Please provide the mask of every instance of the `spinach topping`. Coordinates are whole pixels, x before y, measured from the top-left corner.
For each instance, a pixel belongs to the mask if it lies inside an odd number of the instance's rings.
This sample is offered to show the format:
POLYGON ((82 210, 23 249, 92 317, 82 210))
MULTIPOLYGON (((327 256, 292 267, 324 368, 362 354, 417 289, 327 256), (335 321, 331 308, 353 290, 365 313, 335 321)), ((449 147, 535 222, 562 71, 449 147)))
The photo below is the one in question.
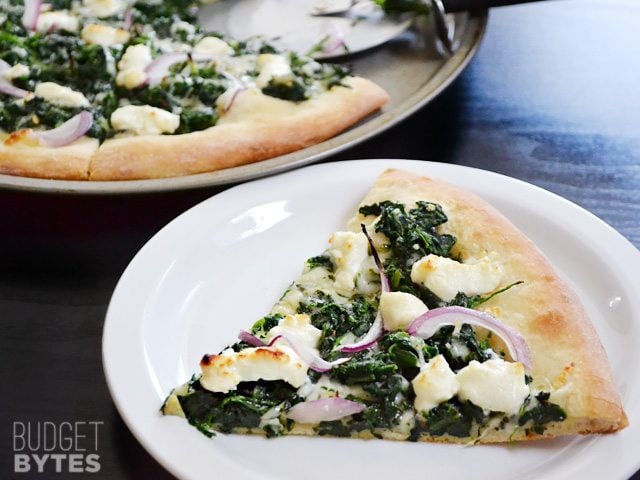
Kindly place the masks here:
POLYGON ((481 408, 468 401, 461 401, 454 397, 454 398, 433 408, 428 412, 423 414, 417 421, 416 427, 412 431, 409 440, 415 441, 419 439, 422 434, 437 436, 449 435, 460 438, 469 437, 472 433, 472 429, 475 424, 480 425, 486 422, 487 417, 481 408))
MULTIPOLYGON (((206 129, 216 125, 219 117, 215 101, 234 83, 212 62, 207 64, 188 62, 173 66, 160 84, 154 86, 142 85, 132 90, 116 86, 117 66, 129 45, 148 44, 154 59, 164 54, 170 41, 182 43, 187 50, 205 36, 222 36, 213 32, 205 32, 195 21, 200 0, 166 0, 133 2, 126 10, 106 18, 94 19, 70 0, 55 0, 48 2, 53 10, 66 10, 79 18, 80 28, 89 23, 98 23, 129 30, 130 38, 127 43, 105 47, 86 43, 79 33, 60 31, 43 33, 27 32, 22 25, 23 2, 19 0, 0 0, 0 58, 11 65, 24 64, 30 69, 26 76, 11 80, 15 86, 30 91, 40 82, 53 82, 83 93, 91 105, 88 109, 94 117, 94 125, 87 134, 102 141, 116 134, 110 123, 111 114, 119 107, 126 105, 148 105, 166 110, 180 116, 180 124, 175 134, 183 134, 206 129)), ((294 102, 303 101, 311 97, 314 90, 339 86, 350 72, 345 66, 318 63, 308 57, 290 54, 292 78, 284 82, 271 81, 263 90, 264 94, 294 102)), ((10 132, 24 128, 55 128, 85 108, 60 107, 39 99, 21 99, 0 92, 0 129, 10 132)), ((266 53, 281 54, 272 44, 254 39, 241 42, 224 39, 232 49, 235 57, 266 53)), ((255 79, 260 72, 249 69, 242 76, 255 79)))
POLYGON ((412 13, 420 15, 429 14, 430 8, 427 3, 422 0, 374 0, 387 14, 412 13))
MULTIPOLYGON (((301 400, 295 393, 296 389, 283 381, 273 381, 241 382, 235 391, 225 394, 207 391, 200 386, 199 382, 195 380, 189 385, 192 392, 185 396, 178 397, 182 408, 188 421, 206 435, 211 436, 214 430, 229 434, 234 428, 243 428, 254 429, 260 426, 261 418, 268 410, 284 402, 284 406, 288 408, 301 400)), ((265 428, 265 433, 269 436, 280 434, 280 428, 265 428)))
POLYGON ((335 268, 332 261, 331 256, 327 254, 321 255, 309 258, 306 262, 306 266, 310 269, 313 269, 318 267, 322 267, 326 268, 330 271, 333 272, 335 268))
POLYGON ((539 434, 543 434, 546 428, 545 425, 549 423, 562 421, 566 418, 566 414, 562 408, 556 404, 549 402, 550 392, 541 392, 535 396, 537 405, 527 411, 526 407, 531 401, 531 395, 527 398, 522 412, 518 420, 518 425, 523 426, 527 426, 529 431, 539 434))
POLYGON ((319 347, 320 355, 324 358, 334 359, 339 355, 333 350, 341 337, 350 332, 357 337, 363 336, 370 328, 375 318, 377 308, 377 304, 363 296, 359 295, 354 296, 350 303, 339 305, 328 295, 318 290, 308 301, 300 303, 296 313, 306 313, 310 315, 312 325, 322 331, 319 347))
POLYGON ((409 293, 418 297, 430 308, 442 306, 443 302, 432 292, 426 288, 411 281, 410 274, 412 265, 421 258, 429 254, 450 257, 451 250, 457 239, 453 235, 437 233, 436 227, 445 223, 448 219, 441 206, 434 203, 421 201, 417 202, 416 207, 407 212, 403 204, 386 201, 381 203, 360 207, 359 212, 364 215, 375 215, 380 217, 375 226, 375 231, 384 234, 391 242, 385 247, 391 250, 391 254, 384 264, 385 269, 393 290, 409 293))

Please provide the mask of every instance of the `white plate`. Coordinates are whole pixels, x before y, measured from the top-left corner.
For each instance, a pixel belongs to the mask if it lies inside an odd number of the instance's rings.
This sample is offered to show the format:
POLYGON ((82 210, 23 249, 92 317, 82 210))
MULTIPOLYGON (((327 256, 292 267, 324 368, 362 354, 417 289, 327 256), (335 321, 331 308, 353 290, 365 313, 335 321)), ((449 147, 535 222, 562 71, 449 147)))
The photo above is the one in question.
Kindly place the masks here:
POLYGON ((397 478, 398 471, 406 478, 468 479, 476 476, 501 479, 628 478, 640 465, 637 448, 640 438, 640 351, 637 346, 640 335, 639 283, 640 253, 618 233, 585 210, 547 191, 505 176, 460 166, 413 161, 387 160, 362 160, 314 166, 235 187, 199 204, 167 225, 134 258, 117 285, 108 310, 103 336, 103 361, 109 387, 120 414, 143 446, 174 475, 186 479, 222 478, 255 479, 397 478), (189 379, 204 352, 215 352, 234 340, 240 328, 245 328, 268 311, 291 280, 297 276, 305 259, 324 250, 329 233, 341 228, 381 170, 391 166, 443 178, 475 192, 497 207, 531 238, 574 285, 587 308, 608 353, 632 426, 616 434, 497 446, 464 447, 448 445, 338 439, 289 437, 269 440, 259 437, 219 435, 209 440, 181 418, 160 416, 158 410, 169 389, 189 379))

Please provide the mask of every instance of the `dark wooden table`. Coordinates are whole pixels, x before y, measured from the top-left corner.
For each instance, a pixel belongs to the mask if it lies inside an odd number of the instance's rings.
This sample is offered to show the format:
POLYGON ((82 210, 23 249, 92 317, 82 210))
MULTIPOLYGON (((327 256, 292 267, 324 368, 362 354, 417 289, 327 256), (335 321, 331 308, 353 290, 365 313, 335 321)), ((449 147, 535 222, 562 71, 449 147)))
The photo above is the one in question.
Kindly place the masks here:
MULTIPOLYGON (((487 34, 479 53, 462 76, 431 104, 388 132, 329 160, 385 157, 432 160, 488 169, 522 179, 564 196, 608 222, 636 246, 640 246, 640 4, 636 0, 561 0, 493 10, 487 34)), ((97 422, 101 470, 92 477, 109 479, 140 478, 165 479, 172 478, 137 444, 114 408, 105 383, 101 361, 101 334, 106 307, 118 278, 137 250, 162 226, 183 211, 221 190, 204 190, 136 196, 92 197, 66 196, 0 191, 0 378, 3 384, 0 399, 0 478, 66 478, 71 474, 13 474, 13 422, 97 422)), ((75 478, 93 475, 74 474, 75 478)))

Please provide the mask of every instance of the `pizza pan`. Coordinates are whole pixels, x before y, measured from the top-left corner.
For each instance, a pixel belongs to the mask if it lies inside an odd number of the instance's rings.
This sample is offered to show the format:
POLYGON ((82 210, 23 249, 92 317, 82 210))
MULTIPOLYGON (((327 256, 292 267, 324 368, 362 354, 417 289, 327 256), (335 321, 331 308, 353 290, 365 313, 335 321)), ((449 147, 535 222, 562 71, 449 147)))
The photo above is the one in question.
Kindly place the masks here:
POLYGON ((382 111, 370 116, 341 134, 319 144, 295 152, 252 164, 206 173, 162 179, 123 181, 104 181, 94 182, 41 179, 0 175, 0 188, 58 193, 85 194, 112 194, 180 190, 237 183, 273 174, 318 161, 355 145, 393 126, 432 100, 461 73, 478 49, 486 27, 488 16, 487 12, 472 14, 466 12, 454 14, 459 49, 451 57, 443 57, 438 51, 433 23, 427 17, 388 43, 341 60, 353 67, 354 73, 373 80, 387 90, 391 99, 382 111))

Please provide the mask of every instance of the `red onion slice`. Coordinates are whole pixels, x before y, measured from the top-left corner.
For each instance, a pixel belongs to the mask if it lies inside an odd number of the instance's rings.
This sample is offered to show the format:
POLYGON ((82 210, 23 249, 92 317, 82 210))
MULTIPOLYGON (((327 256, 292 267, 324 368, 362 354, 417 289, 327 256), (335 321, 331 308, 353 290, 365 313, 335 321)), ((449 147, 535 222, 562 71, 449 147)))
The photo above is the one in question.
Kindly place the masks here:
POLYGON ((255 347, 264 346, 266 345, 261 339, 246 331, 242 330, 241 330, 238 336, 239 339, 255 347))
POLYGON ((340 48, 343 48, 345 52, 348 52, 343 31, 335 22, 328 22, 325 28, 327 34, 323 40, 322 47, 322 53, 327 54, 333 53, 340 48))
POLYGON ((373 258, 377 267, 379 271, 381 283, 381 292, 391 292, 391 286, 376 248, 375 247, 372 239, 368 233, 364 224, 361 224, 361 228, 363 232, 369 243, 373 258))
POLYGON ((315 424, 322 421, 332 421, 341 419, 348 416, 362 412, 365 408, 364 404, 337 397, 325 398, 299 403, 293 406, 287 413, 287 417, 299 423, 311 423, 315 424))
POLYGON ((339 347, 339 351, 346 353, 356 353, 368 349, 377 342, 384 332, 382 315, 379 311, 369 331, 358 341, 354 343, 345 345, 339 347))
POLYGON ((31 131, 31 135, 35 136, 42 144, 48 147, 59 147, 67 145, 73 142, 84 135, 91 127, 93 123, 93 117, 91 113, 83 111, 68 120, 58 127, 47 131, 31 131))
POLYGON ((315 350, 309 347, 293 335, 286 334, 281 334, 276 336, 269 342, 268 346, 272 346, 279 340, 285 340, 296 353, 304 363, 308 364, 310 369, 322 373, 329 371, 334 367, 350 360, 350 358, 341 358, 331 362, 329 362, 321 358, 315 350))
MULTIPOLYGON (((384 332, 383 323, 383 319, 379 311, 368 332, 361 339, 356 342, 339 347, 339 351, 346 353, 356 353, 371 347, 381 337, 384 332)), ((372 254, 380 275, 381 285, 381 292, 387 292, 391 291, 390 283, 386 274, 382 263, 372 240, 368 233, 364 224, 361 224, 361 228, 369 243, 372 254)))
POLYGON ((156 85, 162 81, 162 79, 168 75, 170 67, 178 63, 182 63, 191 60, 195 62, 202 62, 214 60, 218 57, 212 54, 198 53, 188 54, 185 52, 172 52, 160 56, 153 60, 144 70, 147 75, 146 83, 152 86, 156 85))
POLYGON ((527 370, 531 368, 531 355, 530 350, 523 337, 517 332, 487 313, 459 306, 452 306, 433 309, 426 312, 415 319, 406 330, 411 335, 419 336, 425 339, 431 337, 442 325, 453 325, 465 323, 489 330, 500 337, 504 342, 512 359, 523 364, 527 370))
POLYGON ((9 81, 3 77, 4 72, 11 68, 11 67, 8 63, 1 59, 0 60, 0 92, 9 95, 22 98, 26 96, 29 92, 20 88, 16 87, 9 81))
POLYGON ((23 25, 26 29, 31 31, 35 31, 37 26, 37 21, 39 17, 41 9, 42 0, 24 0, 24 10, 23 15, 21 20, 23 25))

